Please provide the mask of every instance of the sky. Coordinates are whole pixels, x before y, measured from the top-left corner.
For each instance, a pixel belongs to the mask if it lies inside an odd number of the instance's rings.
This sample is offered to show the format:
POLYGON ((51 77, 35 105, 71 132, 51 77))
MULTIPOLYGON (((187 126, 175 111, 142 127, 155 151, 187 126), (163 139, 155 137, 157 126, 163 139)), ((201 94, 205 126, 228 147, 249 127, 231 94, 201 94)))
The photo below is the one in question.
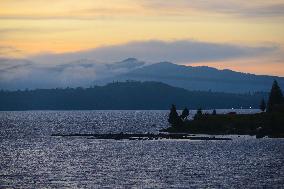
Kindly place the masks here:
POLYGON ((146 61, 171 61, 179 64, 199 66, 204 65, 224 69, 231 69, 244 72, 284 76, 284 0, 204 0, 177 0, 173 1, 157 0, 65 0, 0 0, 0 57, 27 59, 45 64, 51 64, 55 62, 66 62, 78 59, 89 58, 101 61, 118 61, 130 57, 134 57, 146 61))

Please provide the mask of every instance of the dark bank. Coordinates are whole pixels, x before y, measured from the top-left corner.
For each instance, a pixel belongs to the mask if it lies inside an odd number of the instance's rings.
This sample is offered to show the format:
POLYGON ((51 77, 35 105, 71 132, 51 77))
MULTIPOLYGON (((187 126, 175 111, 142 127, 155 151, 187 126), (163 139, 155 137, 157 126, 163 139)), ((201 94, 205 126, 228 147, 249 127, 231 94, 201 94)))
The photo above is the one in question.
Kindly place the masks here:
POLYGON ((203 113, 201 109, 198 110, 192 121, 187 119, 188 114, 188 110, 186 107, 183 111, 181 115, 178 115, 175 105, 172 105, 171 111, 168 120, 171 125, 171 127, 161 131, 172 133, 180 133, 180 132, 196 134, 207 134, 222 135, 226 134, 251 135, 256 135, 257 139, 266 136, 276 138, 280 137, 283 138, 284 136, 284 101, 282 92, 278 84, 275 80, 272 86, 267 105, 263 99, 261 100, 259 108, 263 111, 261 113, 253 114, 238 114, 235 112, 231 112, 227 114, 217 114, 215 109, 212 113, 213 114, 203 113))

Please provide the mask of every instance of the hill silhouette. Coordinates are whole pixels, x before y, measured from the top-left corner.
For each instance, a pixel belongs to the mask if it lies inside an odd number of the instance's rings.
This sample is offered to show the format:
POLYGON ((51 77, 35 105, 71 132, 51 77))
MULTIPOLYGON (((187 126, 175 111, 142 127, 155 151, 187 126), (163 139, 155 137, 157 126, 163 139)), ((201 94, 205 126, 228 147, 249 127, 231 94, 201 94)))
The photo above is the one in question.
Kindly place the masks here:
POLYGON ((170 104, 175 104, 179 107, 183 107, 186 106, 191 109, 204 108, 202 109, 221 108, 241 108, 239 107, 248 108, 258 108, 261 100, 263 97, 268 95, 264 93, 246 94, 214 93, 215 92, 189 91, 185 89, 170 86, 160 82, 145 82, 129 81, 127 82, 116 82, 108 84, 104 86, 97 86, 89 88, 42 89, 19 91, 0 91, 0 110, 112 110, 140 110, 145 109, 149 110, 154 109, 168 109, 170 104))
POLYGON ((271 84, 274 80, 278 81, 280 86, 284 88, 284 78, 282 77, 259 75, 237 72, 230 70, 219 70, 215 68, 203 66, 196 67, 180 65, 174 64, 170 62, 162 62, 153 64, 141 67, 130 71, 126 73, 121 74, 95 83, 104 84, 108 83, 112 81, 124 81, 128 80, 145 81, 154 81, 161 82, 177 87, 181 87, 190 90, 197 90, 206 91, 211 90, 217 92, 240 93, 256 92, 261 91, 267 92, 270 90, 271 84))

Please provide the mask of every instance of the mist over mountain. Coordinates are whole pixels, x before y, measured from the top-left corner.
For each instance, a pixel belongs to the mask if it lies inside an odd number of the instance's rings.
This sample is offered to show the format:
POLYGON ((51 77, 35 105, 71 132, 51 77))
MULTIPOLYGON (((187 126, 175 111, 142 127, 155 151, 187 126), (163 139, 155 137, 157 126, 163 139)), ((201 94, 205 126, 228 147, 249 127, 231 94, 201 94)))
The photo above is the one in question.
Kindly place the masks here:
POLYGON ((189 90, 225 92, 234 93, 244 93, 260 91, 268 92, 274 79, 278 80, 280 86, 284 89, 284 78, 282 77, 259 75, 250 74, 226 70, 220 70, 209 67, 196 67, 180 65, 168 62, 152 63, 141 61, 134 58, 128 58, 121 61, 111 63, 107 62, 101 62, 89 59, 82 59, 75 61, 60 63, 39 63, 27 60, 19 59, 0 59, 0 89, 8 90, 29 89, 46 89, 72 87, 88 87, 96 85, 103 85, 115 81, 124 81, 128 80, 143 81, 154 81, 166 83, 172 86, 184 88, 189 90))
POLYGON ((54 88, 75 87, 89 87, 93 85, 95 80, 108 78, 131 71, 144 65, 145 63, 136 59, 132 58, 127 59, 122 61, 111 63, 105 63, 87 59, 82 59, 65 63, 48 63, 40 63, 22 59, 0 59, 0 89, 8 90, 29 89, 43 88, 44 89, 54 88))
POLYGON ((125 71, 129 71, 127 70, 132 69, 143 66, 145 63, 145 62, 137 60, 138 59, 132 58, 128 58, 124 60, 123 61, 109 64, 105 65, 111 70, 120 69, 125 69, 125 71))

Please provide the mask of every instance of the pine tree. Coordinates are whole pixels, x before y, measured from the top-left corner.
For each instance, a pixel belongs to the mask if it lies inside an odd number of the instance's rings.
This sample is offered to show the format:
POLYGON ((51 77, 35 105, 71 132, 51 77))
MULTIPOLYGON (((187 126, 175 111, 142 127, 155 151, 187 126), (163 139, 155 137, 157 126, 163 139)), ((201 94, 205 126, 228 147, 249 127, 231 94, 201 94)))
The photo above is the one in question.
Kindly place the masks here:
POLYGON ((260 105, 260 107, 259 107, 262 112, 264 112, 266 109, 266 104, 264 99, 262 99, 260 105))
POLYGON ((198 118, 202 117, 203 113, 202 114, 202 110, 203 109, 199 108, 196 113, 194 117, 194 119, 200 119, 198 118))
POLYGON ((273 111, 273 107, 276 105, 278 105, 282 103, 283 103, 283 95, 281 90, 276 80, 274 80, 270 93, 270 94, 267 107, 267 111, 269 112, 273 111))
POLYGON ((169 116, 168 122, 173 126, 177 126, 179 122, 179 116, 176 110, 176 106, 174 105, 172 105, 169 116))
POLYGON ((184 119, 188 117, 189 115, 189 111, 186 107, 182 112, 181 118, 184 119))
POLYGON ((202 109, 200 108, 198 109, 196 114, 198 115, 202 115, 203 113, 202 114, 202 109))

